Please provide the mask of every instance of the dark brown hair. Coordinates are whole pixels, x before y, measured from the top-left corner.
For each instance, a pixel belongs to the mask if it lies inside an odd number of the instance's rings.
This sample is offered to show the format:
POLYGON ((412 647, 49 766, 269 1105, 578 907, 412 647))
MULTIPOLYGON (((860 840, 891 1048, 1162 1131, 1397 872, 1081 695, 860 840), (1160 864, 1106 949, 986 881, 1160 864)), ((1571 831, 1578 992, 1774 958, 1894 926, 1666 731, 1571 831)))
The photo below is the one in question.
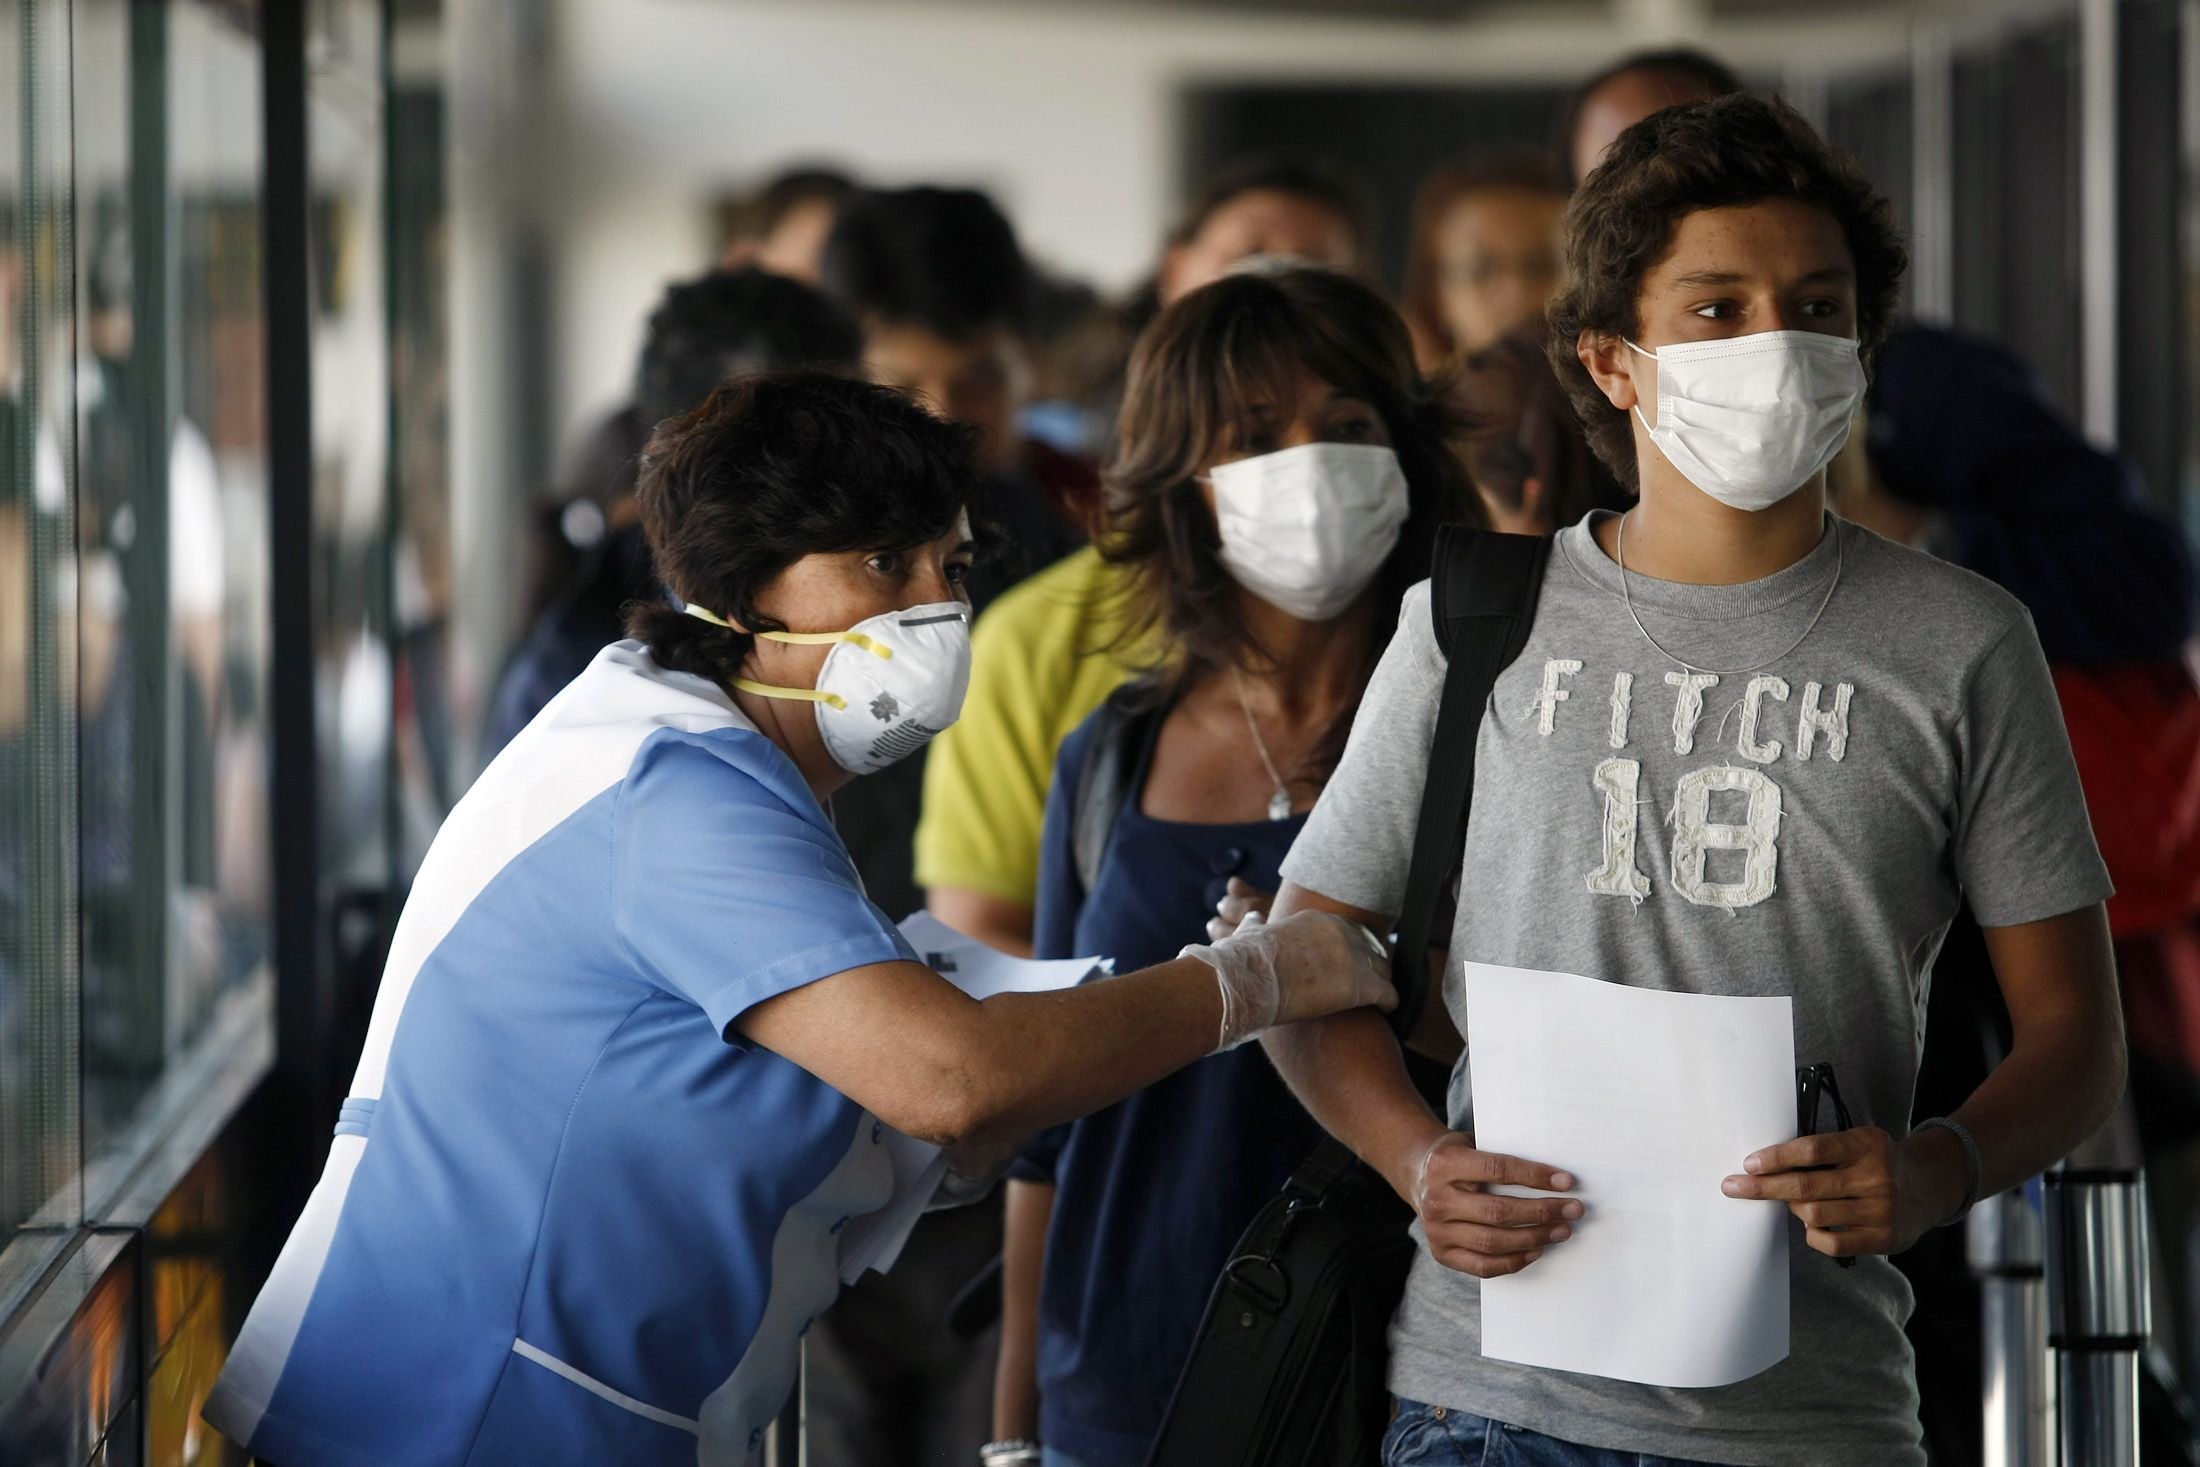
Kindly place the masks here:
POLYGON ((1437 169, 1421 184, 1414 207, 1410 247, 1400 305, 1403 315, 1421 339, 1439 348, 1447 358, 1458 348, 1443 314, 1440 297, 1441 269, 1435 241, 1442 223, 1460 202, 1476 195, 1499 192, 1540 193, 1563 201, 1568 191, 1541 154, 1525 151, 1503 154, 1437 169))
POLYGON ((1165 310, 1139 339, 1132 356, 1119 430, 1119 454, 1108 473, 1109 524, 1100 546, 1105 557, 1130 572, 1123 646, 1169 646, 1168 660, 1155 670, 1158 686, 1178 687, 1204 672, 1229 666, 1258 667, 1265 656, 1242 619, 1237 584, 1219 560, 1219 530, 1194 475, 1235 442, 1253 401, 1290 401, 1302 370, 1374 408, 1382 419, 1407 479, 1410 509, 1401 537, 1375 580, 1377 643, 1394 623, 1404 591, 1427 574, 1436 526, 1450 520, 1480 521, 1481 507, 1449 440, 1459 426, 1418 373, 1403 320, 1379 293, 1357 280, 1323 268, 1295 267, 1230 275, 1190 293, 1165 310))
MULTIPOLYGON (((944 534, 965 511, 976 481, 970 430, 938 420, 902 392, 826 373, 797 370, 750 375, 727 382, 697 408, 659 424, 643 457, 637 499, 659 579, 679 599, 753 630, 782 630, 781 623, 759 612, 754 600, 783 570, 808 554, 912 549, 944 534)), ((724 686, 739 673, 754 637, 703 621, 665 604, 637 603, 628 610, 628 629, 665 668, 702 675, 724 686)))
POLYGON ((1591 445, 1625 486, 1638 486, 1634 442, 1628 415, 1611 405, 1576 355, 1581 334, 1639 335, 1639 295, 1645 278, 1666 255, 1680 220, 1696 211, 1791 199, 1825 210, 1840 225, 1856 274, 1858 334, 1867 360, 1890 330, 1907 256, 1892 208, 1851 159, 1827 145, 1800 115, 1778 99, 1741 94, 1662 110, 1625 131, 1573 199, 1565 228, 1565 281, 1550 307, 1549 359, 1582 420, 1591 445))

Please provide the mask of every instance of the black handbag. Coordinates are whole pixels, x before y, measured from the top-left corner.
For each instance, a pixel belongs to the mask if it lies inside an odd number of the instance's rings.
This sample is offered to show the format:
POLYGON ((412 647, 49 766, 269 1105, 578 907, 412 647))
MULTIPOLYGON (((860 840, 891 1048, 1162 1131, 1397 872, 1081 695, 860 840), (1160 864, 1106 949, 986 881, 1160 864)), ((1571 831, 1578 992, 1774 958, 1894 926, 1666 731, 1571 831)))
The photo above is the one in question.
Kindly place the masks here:
MULTIPOLYGON (((1253 1220, 1221 1273, 1149 1457, 1147 1467, 1363 1467, 1376 1462, 1389 1417, 1386 1334, 1413 1257, 1412 1210, 1372 1171, 1334 1140, 1325 1142, 1253 1220)), ((1529 633, 1551 541, 1448 526, 1439 533, 1432 571, 1431 612, 1436 636, 1448 659, 1392 966, 1401 1001, 1391 1020, 1401 1039, 1412 1032, 1430 993, 1427 957, 1434 922, 1463 847, 1479 725, 1498 674, 1516 658, 1529 633)))

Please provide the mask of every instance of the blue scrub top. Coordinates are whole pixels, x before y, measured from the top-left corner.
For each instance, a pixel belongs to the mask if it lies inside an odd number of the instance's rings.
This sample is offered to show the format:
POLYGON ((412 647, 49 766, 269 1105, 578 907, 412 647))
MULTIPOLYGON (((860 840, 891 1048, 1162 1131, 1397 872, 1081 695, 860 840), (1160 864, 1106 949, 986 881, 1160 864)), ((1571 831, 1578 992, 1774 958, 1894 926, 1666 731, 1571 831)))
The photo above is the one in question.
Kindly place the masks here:
POLYGON ((708 680, 659 668, 636 642, 608 646, 501 754, 453 811, 427 856, 396 932, 361 1063, 321 1180, 245 1326, 206 1414, 230 1438, 277 1463, 380 1467, 571 1462, 751 1462, 794 1377, 800 1334, 837 1296, 836 1241, 846 1221, 882 1206, 892 1189, 882 1127, 844 1095, 728 1028, 750 1006, 854 966, 914 957, 890 921, 865 899, 847 853, 795 768, 708 680))
MULTIPOLYGON (((1258 1043, 1199 1061, 1105 1111, 1051 1132, 1027 1149, 1010 1174, 1058 1186, 1043 1274, 1038 1351, 1042 1439, 1089 1467, 1139 1467, 1145 1460, 1221 1267, 1253 1217, 1316 1148, 1323 1134, 1271 1067, 1258 1043)), ((1154 719, 1090 894, 1079 883, 1070 838, 1080 773, 1096 727, 1091 719, 1070 736, 1060 752, 1045 819, 1036 925, 1037 956, 1109 955, 1123 973, 1173 959, 1185 944, 1206 941, 1205 925, 1233 874, 1271 892, 1279 884, 1279 866, 1306 818, 1209 825, 1158 820, 1139 810, 1160 719, 1154 719)))

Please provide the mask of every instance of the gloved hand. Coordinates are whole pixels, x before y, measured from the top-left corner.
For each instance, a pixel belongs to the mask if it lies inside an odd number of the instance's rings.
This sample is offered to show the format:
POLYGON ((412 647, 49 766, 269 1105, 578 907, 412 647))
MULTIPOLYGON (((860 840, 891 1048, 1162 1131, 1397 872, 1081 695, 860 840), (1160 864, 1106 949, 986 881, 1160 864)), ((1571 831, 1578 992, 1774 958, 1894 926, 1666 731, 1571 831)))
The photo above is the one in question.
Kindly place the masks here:
POLYGON ((1233 934, 1210 945, 1189 945, 1178 956, 1196 958, 1216 968, 1224 1010, 1216 1052, 1233 1048, 1270 1027, 1370 1005, 1386 1011, 1395 1007, 1398 998, 1389 980, 1389 961, 1382 943, 1365 928, 1333 914, 1308 911, 1271 926, 1259 912, 1248 913, 1233 934))

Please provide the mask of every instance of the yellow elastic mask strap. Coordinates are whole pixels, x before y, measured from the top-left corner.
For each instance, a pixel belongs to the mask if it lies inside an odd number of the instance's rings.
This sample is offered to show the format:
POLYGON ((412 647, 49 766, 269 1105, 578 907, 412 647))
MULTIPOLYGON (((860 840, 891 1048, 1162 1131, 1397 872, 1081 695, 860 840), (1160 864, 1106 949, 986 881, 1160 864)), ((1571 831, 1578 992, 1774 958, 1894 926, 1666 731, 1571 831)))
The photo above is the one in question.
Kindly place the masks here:
MULTIPOLYGON (((882 658, 891 658, 893 652, 866 634, 858 632, 798 633, 766 631, 752 634, 760 638, 798 645, 823 645, 845 642, 854 644, 882 658)), ((839 694, 821 690, 770 685, 743 678, 734 678, 732 686, 759 696, 822 703, 840 711, 846 710, 847 701, 839 694)), ((743 630, 722 617, 692 603, 682 607, 686 614, 710 624, 734 631, 743 630)))
POLYGON ((683 613, 709 624, 730 630, 740 630, 729 621, 718 615, 692 603, 682 605, 683 613))
POLYGON ((848 703, 839 694, 813 689, 790 688, 763 684, 745 678, 736 678, 731 681, 736 688, 764 697, 825 703, 837 711, 846 709, 848 703))
MULTIPOLYGON (((892 659, 892 650, 866 634, 852 631, 809 633, 797 633, 778 631, 763 631, 751 634, 758 638, 799 645, 824 645, 845 642, 855 645, 883 659, 892 659)), ((744 630, 719 615, 693 604, 687 604, 682 607, 686 614, 713 625, 730 630, 744 630)))
POLYGON ((852 631, 813 633, 797 633, 774 631, 765 631, 754 634, 760 638, 796 645, 818 645, 844 643, 855 645, 883 659, 892 659, 892 650, 864 633, 852 631))

